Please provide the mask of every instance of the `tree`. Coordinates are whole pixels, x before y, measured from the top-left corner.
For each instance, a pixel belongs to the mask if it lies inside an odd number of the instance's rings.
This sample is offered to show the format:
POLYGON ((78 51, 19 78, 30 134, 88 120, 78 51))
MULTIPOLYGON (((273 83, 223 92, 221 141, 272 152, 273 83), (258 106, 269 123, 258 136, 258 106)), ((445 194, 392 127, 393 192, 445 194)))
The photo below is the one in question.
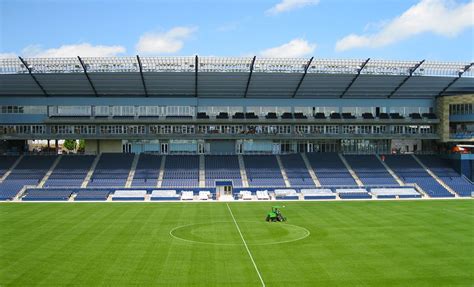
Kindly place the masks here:
POLYGON ((68 139, 64 141, 63 147, 70 151, 71 151, 75 150, 76 146, 76 140, 72 140, 68 139))
POLYGON ((80 152, 84 152, 85 150, 85 140, 81 139, 80 141, 79 139, 78 151, 80 152))

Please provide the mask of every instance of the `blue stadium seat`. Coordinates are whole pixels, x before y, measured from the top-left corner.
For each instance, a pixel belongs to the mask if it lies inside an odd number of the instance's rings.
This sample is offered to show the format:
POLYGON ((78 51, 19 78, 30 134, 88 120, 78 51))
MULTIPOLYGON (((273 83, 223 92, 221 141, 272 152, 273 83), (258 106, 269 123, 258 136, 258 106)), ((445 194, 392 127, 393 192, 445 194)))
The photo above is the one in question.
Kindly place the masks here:
POLYGON ((419 155, 418 158, 436 175, 445 183, 456 192, 459 196, 464 197, 470 197, 474 192, 474 185, 468 181, 457 172, 453 168, 450 164, 449 161, 438 156, 430 155, 419 155))
POLYGON ((162 187, 199 187, 199 156, 193 155, 168 155, 166 160, 163 178, 162 187))
POLYGON ((345 158, 351 167, 357 175, 364 185, 399 185, 382 164, 376 157, 375 155, 344 155, 345 158))
POLYGON ((67 201, 71 195, 73 190, 69 189, 33 189, 27 191, 25 196, 22 199, 22 201, 67 201))
POLYGON ((90 155, 63 155, 58 164, 53 171, 44 185, 44 187, 80 187, 84 180, 96 156, 90 155))
POLYGON ((415 183, 421 187, 430 197, 452 197, 455 195, 452 194, 437 182, 434 178, 430 176, 424 168, 418 164, 414 158, 410 155, 389 155, 385 157, 385 161, 390 168, 406 183, 415 183))
POLYGON ((245 163, 245 167, 249 184, 252 187, 284 187, 285 183, 280 170, 276 157, 273 155, 247 155, 243 157, 245 163))
POLYGON ((339 157, 337 153, 308 153, 307 157, 317 177, 322 185, 334 186, 337 185, 349 185, 353 186, 357 184, 356 183, 347 169, 344 164, 339 157))
POLYGON ((314 187, 315 185, 311 177, 305 164, 303 159, 300 154, 291 154, 289 155, 284 155, 280 156, 282 164, 286 172, 289 182, 292 187, 314 187))
POLYGON ((9 200, 15 197, 22 188, 26 185, 30 185, 34 186, 38 185, 56 159, 56 156, 46 155, 25 155, 16 167, 12 171, 0 186, 0 200, 9 200))
POLYGON ((91 180, 88 185, 88 187, 124 187, 126 183, 131 167, 134 158, 134 154, 112 153, 105 153, 102 154, 93 174, 91 180))
POLYGON ((162 158, 160 155, 150 154, 140 154, 139 158, 132 183, 132 187, 156 187, 158 179, 162 158))
POLYGON ((206 187, 215 187, 215 180, 231 180, 234 187, 242 187, 242 182, 239 165, 238 156, 234 155, 209 155, 205 157, 205 169, 206 187))

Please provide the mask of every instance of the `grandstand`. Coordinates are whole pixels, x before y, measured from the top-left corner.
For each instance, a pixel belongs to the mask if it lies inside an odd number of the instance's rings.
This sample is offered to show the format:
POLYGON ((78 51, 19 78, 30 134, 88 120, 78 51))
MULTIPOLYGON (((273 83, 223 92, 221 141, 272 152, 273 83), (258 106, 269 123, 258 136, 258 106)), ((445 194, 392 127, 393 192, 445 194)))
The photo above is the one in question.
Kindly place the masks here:
POLYGON ((115 58, 0 58, 0 136, 2 140, 0 167, 0 199, 19 201, 68 201, 235 200, 281 199, 292 200, 388 199, 413 198, 446 198, 469 197, 473 194, 474 167, 472 153, 458 154, 445 152, 456 145, 470 146, 474 138, 466 136, 473 123, 474 77, 472 63, 418 61, 346 60, 193 57, 136 57, 115 58), (85 140, 85 148, 75 155, 59 155, 58 143, 51 148, 50 141, 85 140), (46 140, 47 144, 40 153, 34 147, 33 140, 46 140))

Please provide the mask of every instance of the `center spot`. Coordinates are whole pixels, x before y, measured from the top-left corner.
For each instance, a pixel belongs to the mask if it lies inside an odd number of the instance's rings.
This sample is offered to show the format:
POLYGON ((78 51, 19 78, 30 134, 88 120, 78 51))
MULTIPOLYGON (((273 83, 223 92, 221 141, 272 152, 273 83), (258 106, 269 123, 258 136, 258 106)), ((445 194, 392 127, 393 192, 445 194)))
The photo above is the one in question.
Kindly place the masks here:
MULTIPOLYGON (((201 223, 179 226, 170 231, 170 235, 176 239, 192 243, 196 243, 220 245, 242 245, 243 242, 238 232, 234 222, 213 222, 211 223, 201 223)), ((245 240, 248 245, 263 245, 287 243, 297 241, 307 237, 311 234, 307 229, 299 226, 286 223, 250 222, 238 222, 239 227, 243 235, 245 240)))

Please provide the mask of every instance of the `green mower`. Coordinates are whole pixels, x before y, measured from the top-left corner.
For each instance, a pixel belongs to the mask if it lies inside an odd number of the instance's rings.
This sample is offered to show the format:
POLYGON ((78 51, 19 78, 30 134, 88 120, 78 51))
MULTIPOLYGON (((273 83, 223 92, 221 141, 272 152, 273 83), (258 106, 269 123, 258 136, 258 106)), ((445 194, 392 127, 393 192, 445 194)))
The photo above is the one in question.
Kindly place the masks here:
MULTIPOLYGON (((267 213, 266 220, 268 222, 282 222, 287 220, 286 217, 283 216, 280 210, 282 207, 280 206, 273 206, 272 209, 272 211, 267 213)), ((286 206, 282 206, 284 207, 286 206)))

